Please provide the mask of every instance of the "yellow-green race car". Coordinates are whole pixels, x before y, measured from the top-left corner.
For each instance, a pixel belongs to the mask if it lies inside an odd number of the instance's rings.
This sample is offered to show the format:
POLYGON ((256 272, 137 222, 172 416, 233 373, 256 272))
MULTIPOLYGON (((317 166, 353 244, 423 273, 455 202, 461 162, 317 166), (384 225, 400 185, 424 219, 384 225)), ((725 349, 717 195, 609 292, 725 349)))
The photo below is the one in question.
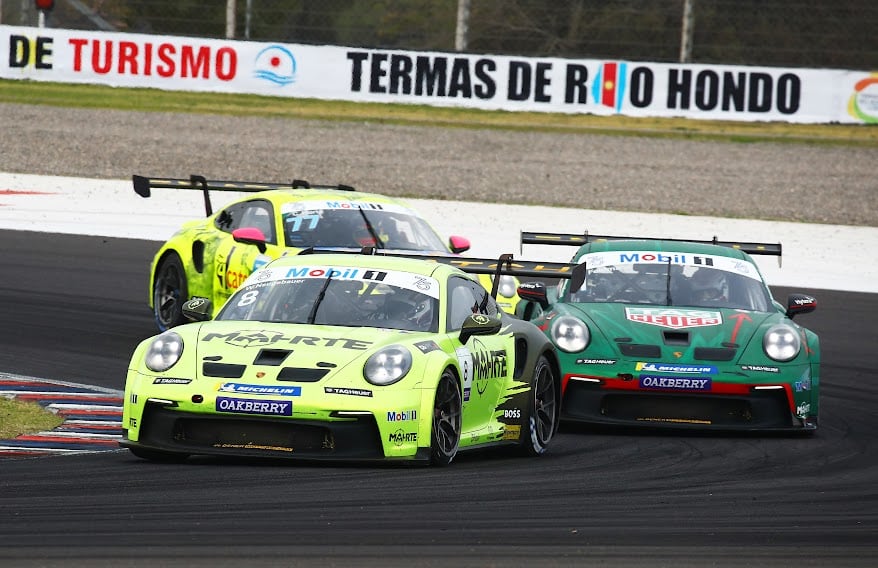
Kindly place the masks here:
POLYGON ((550 340, 533 324, 504 313, 476 277, 453 265, 462 263, 475 274, 491 269, 498 275, 545 275, 572 279, 584 271, 573 265, 543 263, 539 266, 483 260, 466 261, 446 256, 403 258, 380 254, 304 254, 281 257, 255 271, 215 315, 209 298, 192 298, 182 308, 192 321, 142 341, 132 355, 125 384, 122 445, 139 457, 151 460, 180 460, 192 455, 206 455, 348 461, 393 460, 448 465, 459 451, 505 445, 527 456, 545 452, 559 424, 561 388, 557 356, 550 340))
MULTIPOLYGON (((447 245, 426 220, 402 202, 380 194, 360 192, 347 185, 314 185, 302 180, 295 180, 288 184, 207 180, 201 176, 192 176, 188 179, 152 178, 133 175, 134 191, 143 197, 150 197, 152 189, 165 188, 203 191, 206 217, 185 223, 156 253, 151 265, 149 306, 153 309, 158 329, 163 330, 185 323, 181 305, 191 297, 207 297, 217 310, 251 273, 273 259, 311 248, 358 250, 366 246, 400 252, 457 255, 470 249, 470 240, 460 236, 450 236, 447 245), (244 193, 214 213, 210 198, 211 191, 244 193)), ((499 279, 497 301, 504 311, 514 313, 518 298, 516 291, 519 282, 513 277, 505 275, 499 279)), ((493 285, 490 275, 480 275, 483 285, 490 290, 493 285)))

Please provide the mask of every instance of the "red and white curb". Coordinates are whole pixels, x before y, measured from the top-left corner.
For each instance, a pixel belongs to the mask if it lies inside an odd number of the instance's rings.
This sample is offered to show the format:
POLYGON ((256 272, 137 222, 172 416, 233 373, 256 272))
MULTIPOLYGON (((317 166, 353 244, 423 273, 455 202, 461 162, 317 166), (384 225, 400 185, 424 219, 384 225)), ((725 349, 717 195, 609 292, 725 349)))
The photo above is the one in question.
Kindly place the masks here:
POLYGON ((35 403, 64 418, 64 422, 53 430, 23 435, 10 439, 0 439, 0 457, 29 457, 89 453, 121 449, 118 444, 122 436, 122 392, 93 386, 0 373, 0 396, 35 403))

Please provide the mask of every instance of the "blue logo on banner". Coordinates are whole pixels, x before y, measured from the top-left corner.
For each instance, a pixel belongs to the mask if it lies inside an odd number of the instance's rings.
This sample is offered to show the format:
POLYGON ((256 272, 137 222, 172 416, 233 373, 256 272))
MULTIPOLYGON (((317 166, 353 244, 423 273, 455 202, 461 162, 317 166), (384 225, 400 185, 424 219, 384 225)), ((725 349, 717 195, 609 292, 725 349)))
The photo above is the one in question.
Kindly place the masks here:
POLYGON ((295 58, 290 50, 283 46, 279 45, 271 45, 259 52, 254 63, 255 68, 254 72, 254 76, 259 79, 264 79, 282 87, 296 81, 297 64, 295 58))
POLYGON ((255 395, 299 396, 301 396, 301 386, 278 386, 234 383, 223 383, 218 390, 219 392, 234 393, 241 393, 255 395))

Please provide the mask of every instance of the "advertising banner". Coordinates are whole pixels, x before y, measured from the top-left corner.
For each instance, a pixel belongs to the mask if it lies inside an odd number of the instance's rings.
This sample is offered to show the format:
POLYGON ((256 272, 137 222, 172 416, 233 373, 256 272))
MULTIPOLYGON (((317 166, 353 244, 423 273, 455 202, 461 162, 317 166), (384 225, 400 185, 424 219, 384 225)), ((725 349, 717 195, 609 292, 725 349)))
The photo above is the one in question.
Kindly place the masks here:
POLYGON ((843 70, 786 68, 525 57, 372 49, 23 27, 0 25, 0 78, 174 90, 235 93, 298 98, 463 107, 490 110, 663 117, 740 121, 778 121, 796 123, 878 123, 878 72, 843 70))

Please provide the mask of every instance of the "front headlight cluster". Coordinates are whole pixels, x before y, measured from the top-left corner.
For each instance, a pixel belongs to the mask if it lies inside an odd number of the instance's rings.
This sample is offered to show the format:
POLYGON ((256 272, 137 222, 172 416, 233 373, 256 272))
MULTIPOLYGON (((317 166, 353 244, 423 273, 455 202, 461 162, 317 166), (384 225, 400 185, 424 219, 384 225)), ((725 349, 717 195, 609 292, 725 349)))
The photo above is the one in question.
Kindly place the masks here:
POLYGON ((585 349, 590 340, 590 333, 588 328, 583 322, 576 318, 571 316, 561 316, 553 321, 551 329, 551 338, 558 348, 569 353, 579 352, 585 349))
POLYGON ((402 379, 410 371, 412 364, 412 356, 409 350, 400 345, 391 345, 371 355, 367 360, 363 368, 364 378, 370 383, 380 386, 390 385, 402 379))
POLYGON ((783 362, 791 360, 797 356, 801 347, 801 340, 798 331, 789 325, 779 324, 768 329, 763 338, 763 349, 767 356, 774 360, 783 362))
POLYGON ((147 349, 144 359, 145 365, 151 370, 157 372, 162 372, 171 368, 181 357, 183 350, 183 341, 179 334, 172 331, 166 331, 153 339, 147 349))

